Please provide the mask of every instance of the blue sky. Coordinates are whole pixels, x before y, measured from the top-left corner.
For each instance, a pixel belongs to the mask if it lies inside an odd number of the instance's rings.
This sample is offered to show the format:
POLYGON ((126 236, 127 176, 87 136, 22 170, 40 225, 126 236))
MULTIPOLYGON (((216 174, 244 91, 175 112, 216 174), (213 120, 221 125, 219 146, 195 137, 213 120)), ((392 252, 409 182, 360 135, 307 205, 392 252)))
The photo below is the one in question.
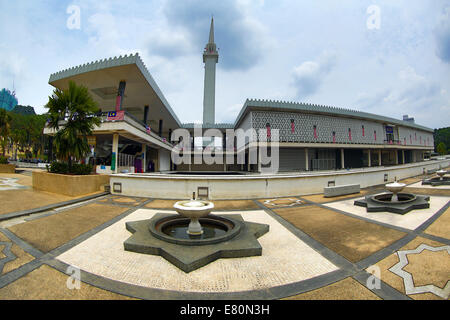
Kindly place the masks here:
POLYGON ((33 106, 41 114, 53 88, 47 83, 51 73, 80 64, 105 58, 138 52, 174 110, 182 122, 200 121, 202 117, 203 75, 202 52, 208 38, 210 18, 214 14, 216 39, 220 54, 216 83, 216 122, 233 122, 246 98, 267 99, 308 102, 358 110, 399 118, 405 113, 415 118, 417 123, 434 128, 450 126, 450 2, 442 0, 424 1, 358 0, 282 1, 256 0, 204 1, 196 0, 118 1, 75 0, 71 1, 0 0, 0 88, 11 88, 14 81, 19 103, 33 106), (67 8, 71 5, 79 6, 81 15, 80 29, 69 29, 67 8), (374 21, 373 11, 367 9, 372 6, 378 7, 379 13, 374 21), (379 28, 367 27, 372 22, 379 21, 379 28))

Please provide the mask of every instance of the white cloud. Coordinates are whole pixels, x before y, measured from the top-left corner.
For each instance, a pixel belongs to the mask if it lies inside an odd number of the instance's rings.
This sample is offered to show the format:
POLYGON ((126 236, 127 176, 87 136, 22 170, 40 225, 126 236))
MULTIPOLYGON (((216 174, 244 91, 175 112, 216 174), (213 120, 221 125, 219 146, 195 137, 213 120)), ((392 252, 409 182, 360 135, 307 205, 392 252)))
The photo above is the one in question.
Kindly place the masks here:
POLYGON ((423 124, 423 118, 431 122, 434 116, 435 123, 441 123, 442 126, 448 125, 448 114, 444 113, 448 111, 444 104, 449 100, 442 92, 441 86, 433 80, 426 76, 418 74, 413 67, 408 66, 397 72, 396 87, 386 87, 376 90, 371 93, 365 92, 358 95, 356 103, 362 106, 365 110, 378 114, 384 114, 392 117, 399 118, 404 114, 408 114, 416 118, 416 120, 421 119, 418 123, 423 124), (440 110, 440 114, 432 112, 436 105, 436 110, 440 110))
POLYGON ((293 69, 293 81, 298 93, 298 97, 303 98, 310 95, 314 94, 320 87, 322 83, 335 66, 337 61, 336 54, 333 54, 325 52, 317 61, 308 61, 304 62, 298 66, 293 69))
POLYGON ((203 74, 202 52, 207 40, 211 13, 215 19, 216 42, 220 50, 216 82, 216 121, 232 122, 247 98, 290 100, 308 100, 313 103, 321 103, 398 117, 405 113, 415 117, 417 123, 432 127, 448 126, 448 106, 450 87, 448 63, 445 59, 448 46, 448 1, 398 0, 377 0, 376 4, 381 8, 382 21, 380 30, 368 30, 366 24, 368 4, 355 0, 342 4, 332 0, 325 0, 313 5, 305 1, 290 1, 275 2, 252 0, 207 1, 193 0, 115 1, 73 0, 69 3, 81 6, 81 30, 71 31, 66 26, 68 3, 55 0, 42 1, 5 1, 0 12, 0 35, 3 45, 0 49, 0 87, 10 87, 14 76, 20 103, 34 105, 39 113, 53 88, 47 84, 50 73, 98 59, 138 52, 182 123, 202 118, 203 74), (339 53, 339 62, 336 55, 324 54, 329 51, 339 53))
POLYGON ((212 14, 214 16, 215 30, 215 40, 218 46, 221 62, 219 67, 228 70, 247 70, 257 64, 261 59, 265 51, 264 50, 269 42, 265 37, 265 33, 266 29, 262 23, 250 15, 250 8, 254 1, 238 1, 234 0, 226 1, 210 1, 192 0, 188 1, 166 0, 163 11, 168 21, 169 28, 181 28, 189 35, 194 47, 203 49, 208 39, 209 29, 212 14))
POLYGON ((439 18, 439 21, 437 25, 435 30, 436 48, 436 53, 439 58, 446 63, 450 63, 450 7, 446 7, 443 11, 439 18))

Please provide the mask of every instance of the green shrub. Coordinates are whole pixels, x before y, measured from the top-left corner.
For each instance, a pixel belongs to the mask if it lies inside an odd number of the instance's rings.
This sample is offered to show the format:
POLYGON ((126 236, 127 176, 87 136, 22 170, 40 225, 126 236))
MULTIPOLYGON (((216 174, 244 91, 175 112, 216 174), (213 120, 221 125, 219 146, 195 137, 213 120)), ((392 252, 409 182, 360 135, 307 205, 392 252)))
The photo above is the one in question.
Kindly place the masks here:
POLYGON ((82 175, 88 175, 92 172, 93 168, 93 166, 88 164, 72 164, 71 170, 69 170, 69 167, 67 163, 54 161, 49 165, 47 165, 47 171, 51 173, 67 174, 82 175))
POLYGON ((72 164, 71 173, 78 175, 89 175, 92 171, 93 170, 93 166, 88 164, 72 164))
POLYGON ((6 157, 0 156, 0 164, 8 164, 8 159, 6 157))
POLYGON ((68 164, 67 163, 54 161, 49 165, 47 165, 47 168, 48 172, 53 173, 65 174, 69 173, 68 166, 68 164))

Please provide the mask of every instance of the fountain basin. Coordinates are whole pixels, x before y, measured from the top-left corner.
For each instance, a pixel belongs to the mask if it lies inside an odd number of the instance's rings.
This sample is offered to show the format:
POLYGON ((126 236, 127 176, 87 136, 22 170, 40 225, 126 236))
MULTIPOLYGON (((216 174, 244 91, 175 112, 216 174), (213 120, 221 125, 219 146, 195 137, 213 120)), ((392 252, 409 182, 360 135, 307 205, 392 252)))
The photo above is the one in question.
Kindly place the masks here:
MULTIPOLYGON (((392 199, 394 195, 395 194, 389 193, 384 193, 382 194, 378 194, 372 197, 372 200, 376 202, 385 204, 390 203, 392 203, 392 199)), ((413 194, 407 193, 398 193, 397 196, 397 201, 395 202, 402 203, 409 203, 414 201, 418 198, 413 194)))
POLYGON ((204 231, 199 221, 199 218, 207 216, 211 211, 214 207, 213 203, 209 201, 195 200, 186 200, 174 203, 174 208, 182 217, 190 218, 190 222, 186 232, 190 235, 201 235, 204 231))
POLYGON ((403 188, 407 185, 403 183, 398 183, 396 180, 395 182, 387 184, 385 186, 387 190, 395 194, 403 190, 403 188))
POLYGON ((179 215, 171 215, 159 220, 156 220, 149 224, 149 232, 155 237, 161 240, 172 243, 181 245, 194 246, 198 246, 218 243, 229 240, 236 236, 241 231, 241 223, 237 221, 220 216, 211 215, 207 217, 199 218, 199 221, 203 228, 203 234, 194 235, 187 233, 191 219, 178 216, 179 215))
MULTIPOLYGON (((186 273, 196 270, 218 259, 225 258, 236 258, 256 256, 262 256, 262 248, 257 239, 265 234, 269 231, 269 225, 245 221, 240 214, 227 214, 226 217, 222 216, 210 216, 200 219, 213 219, 217 221, 220 228, 221 223, 228 224, 231 220, 232 226, 228 226, 228 231, 221 235, 212 238, 196 239, 186 239, 186 235, 182 235, 182 240, 164 233, 165 227, 169 227, 173 226, 172 219, 184 219, 184 224, 188 223, 189 219, 176 215, 164 213, 157 213, 151 219, 146 220, 126 222, 126 229, 133 234, 124 243, 124 250, 139 253, 160 256, 186 273)), ((208 232, 205 229, 204 237, 208 232)), ((206 225, 210 222, 205 221, 206 225)))
POLYGON ((211 212, 214 207, 213 203, 209 201, 195 200, 187 200, 183 201, 179 201, 174 204, 174 209, 181 215, 188 218, 198 218, 203 217, 207 215, 211 212))
POLYGON ((446 177, 444 176, 448 173, 447 172, 446 170, 438 170, 440 171, 436 171, 437 177, 426 179, 422 181, 422 185, 441 186, 446 185, 450 185, 450 177, 446 177))
POLYGON ((417 195, 406 193, 397 193, 398 201, 392 201, 393 193, 382 193, 384 194, 371 195, 367 196, 363 199, 354 201, 354 205, 364 207, 366 207, 367 212, 389 212, 399 214, 405 214, 413 210, 420 209, 425 209, 430 207, 429 201, 431 197, 427 196, 417 195))
POLYGON ((444 175, 448 172, 445 170, 440 170, 435 173, 440 177, 441 181, 442 180, 444 175))

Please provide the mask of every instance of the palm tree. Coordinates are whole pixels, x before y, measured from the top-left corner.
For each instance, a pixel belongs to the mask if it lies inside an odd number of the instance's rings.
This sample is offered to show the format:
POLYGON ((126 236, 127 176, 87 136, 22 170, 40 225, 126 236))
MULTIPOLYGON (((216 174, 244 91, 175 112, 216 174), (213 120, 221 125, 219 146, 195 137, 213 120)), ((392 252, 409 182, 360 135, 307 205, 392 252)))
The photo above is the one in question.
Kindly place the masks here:
POLYGON ((0 108, 0 144, 2 148, 2 155, 5 156, 5 151, 8 140, 8 139, 10 132, 10 127, 11 117, 4 108, 0 108))
POLYGON ((55 89, 46 106, 49 115, 48 126, 57 130, 53 141, 57 158, 64 160, 68 160, 69 168, 69 172, 72 166, 72 159, 82 159, 89 151, 89 147, 87 141, 87 136, 92 134, 92 131, 95 126, 100 124, 100 119, 95 115, 98 111, 98 106, 89 93, 86 87, 76 85, 74 81, 69 81, 69 88, 65 90, 55 89))

